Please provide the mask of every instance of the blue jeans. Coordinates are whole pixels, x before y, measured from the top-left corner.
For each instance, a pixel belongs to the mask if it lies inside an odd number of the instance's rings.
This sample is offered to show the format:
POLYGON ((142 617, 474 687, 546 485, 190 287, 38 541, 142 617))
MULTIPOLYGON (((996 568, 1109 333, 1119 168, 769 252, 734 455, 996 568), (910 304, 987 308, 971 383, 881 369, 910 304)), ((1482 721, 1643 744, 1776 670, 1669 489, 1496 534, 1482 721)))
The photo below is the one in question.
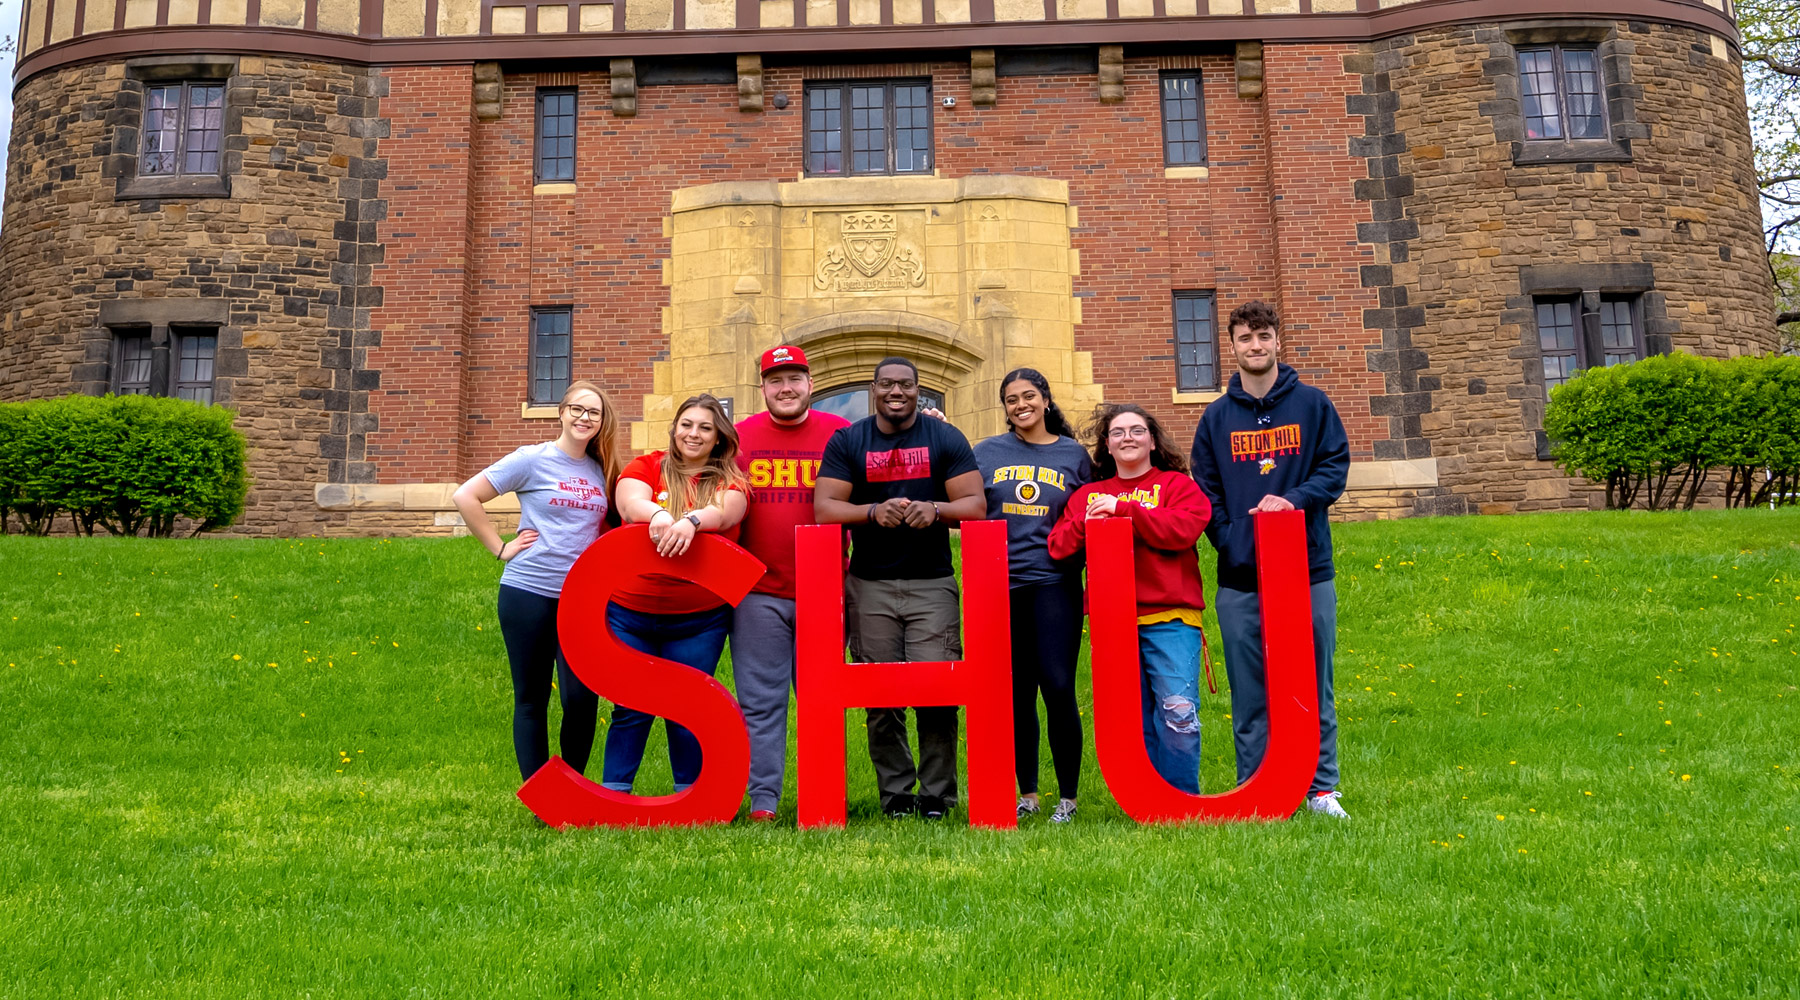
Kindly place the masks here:
POLYGON ((1144 742, 1151 761, 1158 773, 1174 787, 1192 794, 1199 794, 1198 771, 1200 757, 1199 682, 1201 630, 1179 621, 1138 626, 1140 646, 1144 742))
MULTIPOLYGON (((704 671, 709 676, 715 673, 732 621, 732 608, 727 605, 707 611, 684 614, 656 614, 634 611, 614 603, 607 606, 606 622, 620 642, 632 649, 704 671)), ((616 704, 606 736, 601 784, 610 790, 631 792, 655 716, 616 704)), ((669 757, 676 791, 684 790, 698 777, 702 764, 701 748, 692 733, 673 721, 666 722, 669 757)))

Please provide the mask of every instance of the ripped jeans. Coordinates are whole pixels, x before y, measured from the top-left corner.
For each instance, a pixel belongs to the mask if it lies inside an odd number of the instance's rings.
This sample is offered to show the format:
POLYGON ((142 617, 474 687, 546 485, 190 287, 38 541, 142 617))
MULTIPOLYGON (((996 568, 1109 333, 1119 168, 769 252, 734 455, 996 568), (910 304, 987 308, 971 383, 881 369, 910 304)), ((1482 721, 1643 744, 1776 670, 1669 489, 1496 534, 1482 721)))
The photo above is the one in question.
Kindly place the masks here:
POLYGON ((1173 621, 1138 626, 1141 664, 1144 740, 1151 762, 1159 774, 1175 788, 1193 794, 1199 794, 1198 770, 1200 755, 1199 683, 1201 643, 1201 630, 1185 623, 1173 621))

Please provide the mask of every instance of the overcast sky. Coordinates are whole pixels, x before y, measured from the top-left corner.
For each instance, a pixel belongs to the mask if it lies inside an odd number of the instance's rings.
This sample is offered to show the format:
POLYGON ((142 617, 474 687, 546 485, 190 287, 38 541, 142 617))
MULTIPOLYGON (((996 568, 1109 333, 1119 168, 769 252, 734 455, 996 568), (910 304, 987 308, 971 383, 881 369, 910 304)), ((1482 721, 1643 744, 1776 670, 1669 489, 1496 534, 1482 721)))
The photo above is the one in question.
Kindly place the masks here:
MULTIPOLYGON (((5 85, 0 87, 0 178, 4 178, 7 153, 12 127, 12 72, 15 62, 14 44, 7 44, 0 58, 0 71, 5 85)), ((19 30, 22 6, 22 0, 0 0, 0 35, 11 41, 16 42, 19 30)), ((4 199, 3 184, 0 184, 0 202, 4 199)))

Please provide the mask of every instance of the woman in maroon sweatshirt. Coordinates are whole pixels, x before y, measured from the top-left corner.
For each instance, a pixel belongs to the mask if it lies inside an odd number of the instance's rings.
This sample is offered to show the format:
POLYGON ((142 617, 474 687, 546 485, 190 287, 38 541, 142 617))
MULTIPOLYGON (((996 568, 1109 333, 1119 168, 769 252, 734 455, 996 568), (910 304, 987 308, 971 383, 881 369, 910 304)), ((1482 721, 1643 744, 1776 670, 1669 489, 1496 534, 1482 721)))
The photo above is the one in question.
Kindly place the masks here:
POLYGON ((1069 501, 1048 540, 1052 559, 1069 559, 1084 550, 1088 521, 1117 516, 1132 520, 1146 749, 1158 772, 1171 785, 1197 795, 1201 722, 1198 717, 1202 616, 1205 601, 1196 545, 1211 517, 1211 504, 1187 474, 1187 463, 1154 417, 1135 404, 1108 404, 1099 411, 1093 460, 1096 480, 1080 488, 1069 501))

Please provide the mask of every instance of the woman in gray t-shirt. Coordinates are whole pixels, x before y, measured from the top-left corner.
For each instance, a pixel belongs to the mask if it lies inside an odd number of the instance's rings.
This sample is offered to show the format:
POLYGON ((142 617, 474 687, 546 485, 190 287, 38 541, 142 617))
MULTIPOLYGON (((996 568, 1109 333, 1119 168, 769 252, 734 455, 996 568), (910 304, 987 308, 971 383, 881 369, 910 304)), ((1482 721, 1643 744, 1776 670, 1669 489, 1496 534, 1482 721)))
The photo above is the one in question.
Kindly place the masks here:
POLYGON ((1091 461, 1051 396, 1047 380, 1035 370, 1024 368, 1009 372, 1001 382, 1001 401, 1011 430, 978 443, 973 450, 981 471, 988 503, 987 518, 1004 520, 1008 524, 1016 774, 1020 792, 1018 815, 1022 819, 1039 812, 1038 777, 1039 756, 1037 698, 1041 689, 1046 709, 1048 737, 1061 798, 1050 819, 1063 824, 1075 814, 1081 759, 1082 737, 1074 687, 1083 618, 1081 566, 1058 565, 1049 557, 1048 536, 1070 496, 1091 479, 1091 461))
POLYGON ((547 716, 553 676, 559 676, 563 715, 559 742, 562 758, 577 771, 584 771, 593 746, 598 700, 571 672, 557 642, 556 613, 563 582, 574 562, 604 529, 609 512, 609 500, 620 471, 617 410, 599 385, 585 380, 571 383, 558 406, 561 434, 553 441, 520 447, 459 487, 452 497, 471 533, 504 565, 499 587, 498 614, 511 668, 515 697, 513 728, 515 750, 522 777, 528 778, 549 761, 547 716), (518 496, 521 512, 517 537, 503 542, 482 504, 510 491, 518 496))

